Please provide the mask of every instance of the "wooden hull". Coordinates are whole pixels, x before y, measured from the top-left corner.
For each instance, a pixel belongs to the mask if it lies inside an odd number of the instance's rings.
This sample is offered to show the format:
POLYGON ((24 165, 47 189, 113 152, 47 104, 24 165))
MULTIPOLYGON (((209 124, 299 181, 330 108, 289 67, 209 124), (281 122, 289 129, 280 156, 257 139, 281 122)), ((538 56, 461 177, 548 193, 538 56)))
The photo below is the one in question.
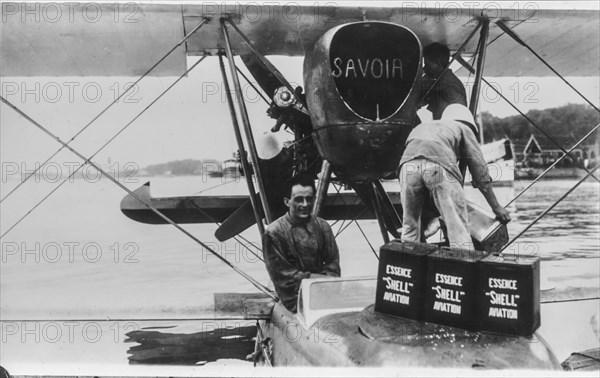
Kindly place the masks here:
POLYGON ((548 348, 535 334, 531 337, 510 337, 472 331, 378 314, 370 306, 359 312, 348 312, 329 315, 320 319, 308 329, 304 329, 293 314, 285 309, 280 303, 274 307, 271 320, 262 322, 262 333, 273 339, 272 352, 273 366, 321 366, 354 367, 359 366, 413 368, 427 368, 536 369, 551 370, 560 369, 560 364, 548 348))

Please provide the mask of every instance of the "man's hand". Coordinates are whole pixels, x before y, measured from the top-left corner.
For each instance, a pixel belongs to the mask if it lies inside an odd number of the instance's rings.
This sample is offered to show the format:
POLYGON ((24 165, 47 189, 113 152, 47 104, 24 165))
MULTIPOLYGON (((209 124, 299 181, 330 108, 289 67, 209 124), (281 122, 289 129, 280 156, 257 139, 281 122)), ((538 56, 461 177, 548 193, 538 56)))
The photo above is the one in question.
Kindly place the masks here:
POLYGON ((509 223, 511 219, 509 213, 504 207, 500 205, 497 199, 490 183, 480 183, 479 189, 482 194, 492 209, 496 216, 496 219, 500 221, 503 224, 509 223))
POLYGON ((504 208, 500 206, 493 210, 496 216, 496 219, 500 221, 503 225, 507 223, 511 220, 509 212, 504 208))

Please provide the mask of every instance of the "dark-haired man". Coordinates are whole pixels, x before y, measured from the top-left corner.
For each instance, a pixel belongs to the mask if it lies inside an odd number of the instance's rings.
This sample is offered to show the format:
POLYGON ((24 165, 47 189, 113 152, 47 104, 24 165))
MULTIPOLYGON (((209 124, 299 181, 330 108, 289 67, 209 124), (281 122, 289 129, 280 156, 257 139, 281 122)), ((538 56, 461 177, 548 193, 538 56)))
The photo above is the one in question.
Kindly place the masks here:
POLYGON ((298 292, 302 279, 321 275, 340 277, 339 253, 333 233, 328 223, 324 220, 312 215, 315 191, 315 186, 312 178, 305 176, 300 176, 292 180, 288 197, 284 198, 284 203, 288 208, 288 212, 268 226, 263 237, 263 252, 267 269, 276 291, 283 305, 292 312, 296 312, 298 292))
POLYGON ((466 92, 462 83, 454 74, 450 69, 446 70, 446 68, 449 64, 450 54, 449 50, 445 45, 436 42, 426 46, 423 50, 425 76, 422 85, 422 103, 428 105, 427 109, 433 114, 433 120, 439 120, 447 106, 451 104, 459 104, 467 107, 466 92))

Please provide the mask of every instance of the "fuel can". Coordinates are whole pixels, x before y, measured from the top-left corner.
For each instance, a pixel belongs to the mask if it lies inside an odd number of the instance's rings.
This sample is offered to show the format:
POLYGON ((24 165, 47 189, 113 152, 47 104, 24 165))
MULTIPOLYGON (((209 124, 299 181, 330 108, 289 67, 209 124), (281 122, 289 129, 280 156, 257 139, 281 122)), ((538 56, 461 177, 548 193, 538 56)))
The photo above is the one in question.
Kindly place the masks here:
POLYGON ((376 294, 375 311, 386 314, 418 320, 422 320, 424 304, 425 279, 427 268, 427 256, 439 249, 436 245, 414 242, 404 242, 396 240, 383 245, 380 249, 380 256, 376 294))
POLYGON ((481 251, 443 247, 439 250, 427 256, 427 268, 426 279, 424 320, 430 322, 468 329, 476 329, 477 321, 475 314, 475 306, 477 291, 476 286, 478 282, 478 261, 486 255, 481 251))
POLYGON ((525 256, 497 255, 490 255, 479 262, 479 290, 477 302, 477 310, 480 330, 516 336, 530 336, 540 325, 540 257, 525 256))

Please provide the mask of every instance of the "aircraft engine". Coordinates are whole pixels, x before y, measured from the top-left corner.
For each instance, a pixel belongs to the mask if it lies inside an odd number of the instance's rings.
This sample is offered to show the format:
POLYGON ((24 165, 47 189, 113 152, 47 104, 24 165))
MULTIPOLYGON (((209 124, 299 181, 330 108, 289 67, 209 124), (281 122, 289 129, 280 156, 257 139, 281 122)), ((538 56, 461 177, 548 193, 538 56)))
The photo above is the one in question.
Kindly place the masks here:
POLYGON ((361 181, 382 178, 396 170, 403 151, 405 141, 415 123, 421 74, 421 45, 416 35, 407 28, 392 23, 367 21, 341 25, 326 32, 306 55, 304 62, 304 83, 307 90, 306 97, 314 129, 313 136, 321 155, 331 163, 337 173, 353 180, 361 181))

